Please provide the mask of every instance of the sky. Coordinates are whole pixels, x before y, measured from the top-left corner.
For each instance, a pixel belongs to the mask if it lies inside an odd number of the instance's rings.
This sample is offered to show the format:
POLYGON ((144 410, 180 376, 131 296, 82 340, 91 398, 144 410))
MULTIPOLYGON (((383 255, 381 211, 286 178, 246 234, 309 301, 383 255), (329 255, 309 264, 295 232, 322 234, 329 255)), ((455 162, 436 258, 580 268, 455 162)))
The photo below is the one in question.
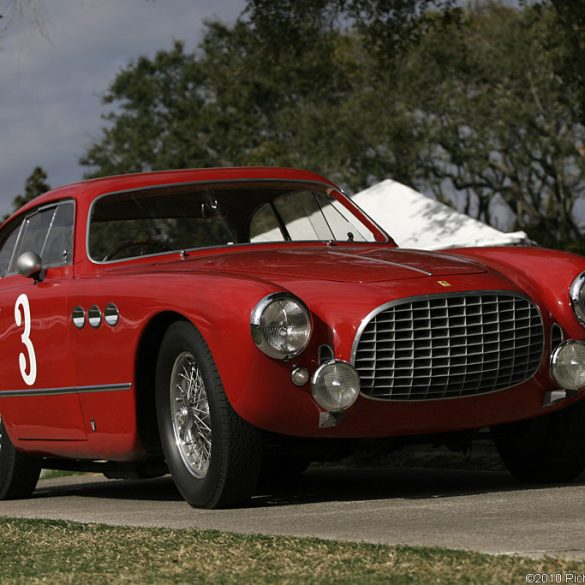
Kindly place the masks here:
POLYGON ((78 164, 78 159, 98 135, 103 123, 99 115, 107 111, 100 100, 120 69, 141 55, 153 55, 157 50, 170 48, 174 40, 184 40, 188 49, 193 49, 202 38, 205 19, 218 18, 226 22, 233 22, 245 6, 245 0, 49 0, 39 3, 41 29, 28 18, 17 19, 0 38, 0 216, 7 212, 15 195, 23 192, 25 180, 36 166, 41 166, 47 171, 49 184, 54 187, 80 180, 85 169, 78 164))

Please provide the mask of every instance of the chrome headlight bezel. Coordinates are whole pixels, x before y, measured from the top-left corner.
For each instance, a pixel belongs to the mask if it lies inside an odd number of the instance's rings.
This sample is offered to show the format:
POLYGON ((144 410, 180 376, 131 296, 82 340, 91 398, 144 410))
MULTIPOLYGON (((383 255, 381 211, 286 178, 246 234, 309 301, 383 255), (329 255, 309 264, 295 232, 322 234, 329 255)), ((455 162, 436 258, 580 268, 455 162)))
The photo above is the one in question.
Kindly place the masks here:
POLYGON ((585 272, 581 272, 573 281, 569 289, 569 295, 573 311, 581 325, 585 326, 585 298, 581 296, 584 291, 585 281, 585 272))
POLYGON ((252 312, 250 322, 251 332, 253 341, 262 352, 272 358, 283 360, 288 360, 298 356, 305 350, 309 343, 311 338, 313 329, 311 316, 309 311, 305 304, 297 297, 290 293, 281 292, 277 293, 272 293, 263 298, 257 303, 252 312), (294 303, 300 310, 305 319, 306 334, 301 344, 293 350, 282 351, 269 343, 262 320, 265 312, 272 303, 285 300, 294 303))

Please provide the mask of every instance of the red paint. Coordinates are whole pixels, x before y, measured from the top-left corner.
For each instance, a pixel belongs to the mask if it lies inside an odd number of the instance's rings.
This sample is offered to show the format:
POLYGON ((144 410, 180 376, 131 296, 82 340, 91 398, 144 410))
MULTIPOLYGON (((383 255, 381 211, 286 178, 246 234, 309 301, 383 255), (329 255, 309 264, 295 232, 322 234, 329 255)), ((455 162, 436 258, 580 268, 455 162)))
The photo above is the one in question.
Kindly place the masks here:
POLYGON ((585 269, 585 258, 538 248, 463 249, 441 254, 399 249, 338 191, 331 182, 313 173, 289 169, 248 168, 159 172, 98 179, 56 189, 26 205, 18 215, 55 200, 74 199, 77 205, 73 265, 50 269, 40 285, 17 274, 0 279, 1 391, 46 389, 132 383, 131 390, 50 396, 0 397, 0 411, 10 436, 17 447, 34 453, 92 459, 135 460, 145 457, 136 414, 143 389, 137 386, 136 357, 141 338, 149 323, 163 312, 171 312, 194 323, 210 348, 232 406, 245 419, 265 430, 306 437, 381 437, 404 434, 421 434, 481 427, 535 416, 551 410, 542 407, 545 392, 556 388, 548 373, 549 342, 539 371, 533 380, 511 389, 477 397, 417 403, 380 402, 361 396, 336 428, 319 429, 319 408, 312 399, 309 385, 299 389, 289 381, 292 367, 300 364, 315 372, 319 344, 332 344, 337 358, 349 361, 357 327, 372 310, 388 301, 421 295, 476 290, 519 290, 530 296, 541 309, 547 334, 553 321, 560 324, 569 338, 583 339, 585 331, 572 314, 567 290, 576 275, 585 269), (104 264, 88 260, 86 249, 88 214, 94 198, 110 193, 157 186, 198 182, 263 180, 268 179, 322 184, 373 231, 376 243, 292 243, 236 245, 191 252, 182 260, 176 252, 104 264), (304 300, 314 319, 314 335, 306 351, 290 363, 271 359, 258 350, 251 339, 249 321, 254 306, 266 294, 288 290, 304 300), (27 294, 31 309, 31 339, 37 352, 38 376, 32 387, 26 387, 19 370, 22 328, 14 322, 14 303, 21 292, 27 294), (71 319, 73 307, 98 305, 102 312, 110 301, 118 306, 121 317, 117 326, 74 328, 71 319), (438 282, 446 280, 450 286, 446 289, 438 282), (89 424, 95 420, 95 433, 89 424))

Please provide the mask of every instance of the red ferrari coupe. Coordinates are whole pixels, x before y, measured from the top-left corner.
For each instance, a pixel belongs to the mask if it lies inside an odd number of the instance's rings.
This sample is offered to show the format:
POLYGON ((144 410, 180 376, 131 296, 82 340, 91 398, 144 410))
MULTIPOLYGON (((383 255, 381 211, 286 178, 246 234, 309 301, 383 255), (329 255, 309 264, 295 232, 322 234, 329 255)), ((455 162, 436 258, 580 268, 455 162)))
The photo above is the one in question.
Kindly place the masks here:
POLYGON ((568 481, 585 468, 585 257, 538 248, 472 248, 436 253, 402 249, 330 181, 309 171, 273 168, 236 168, 155 172, 91 180, 53 190, 23 207, 0 228, 0 498, 26 497, 34 490, 41 468, 100 470, 109 477, 148 477, 170 473, 187 503, 210 508, 239 505, 253 494, 261 475, 299 473, 312 461, 342 457, 375 442, 394 449, 408 443, 429 441, 468 446, 481 430, 490 429, 507 469, 523 481, 568 481))

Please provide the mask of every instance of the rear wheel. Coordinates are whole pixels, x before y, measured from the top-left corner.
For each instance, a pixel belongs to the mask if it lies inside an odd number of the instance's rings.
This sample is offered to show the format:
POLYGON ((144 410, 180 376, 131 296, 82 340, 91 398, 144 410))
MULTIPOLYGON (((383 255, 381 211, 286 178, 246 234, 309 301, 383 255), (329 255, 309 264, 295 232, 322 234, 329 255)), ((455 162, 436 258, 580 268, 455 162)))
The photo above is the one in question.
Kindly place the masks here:
POLYGON ((585 401, 581 401, 562 410, 541 417, 500 426, 493 429, 496 446, 506 467, 514 477, 523 482, 559 483, 574 480, 585 468, 585 401))
POLYGON ((216 508, 233 506, 248 500, 257 485, 261 461, 261 432, 239 417, 227 400, 217 369, 205 342, 193 326, 186 322, 176 322, 169 327, 162 341, 157 363, 156 382, 157 415, 162 447, 169 469, 177 487, 187 502, 194 507, 216 508))
POLYGON ((10 440, 0 416, 0 500, 20 499, 29 497, 35 489, 41 470, 41 465, 39 460, 29 456, 16 450, 10 440))

